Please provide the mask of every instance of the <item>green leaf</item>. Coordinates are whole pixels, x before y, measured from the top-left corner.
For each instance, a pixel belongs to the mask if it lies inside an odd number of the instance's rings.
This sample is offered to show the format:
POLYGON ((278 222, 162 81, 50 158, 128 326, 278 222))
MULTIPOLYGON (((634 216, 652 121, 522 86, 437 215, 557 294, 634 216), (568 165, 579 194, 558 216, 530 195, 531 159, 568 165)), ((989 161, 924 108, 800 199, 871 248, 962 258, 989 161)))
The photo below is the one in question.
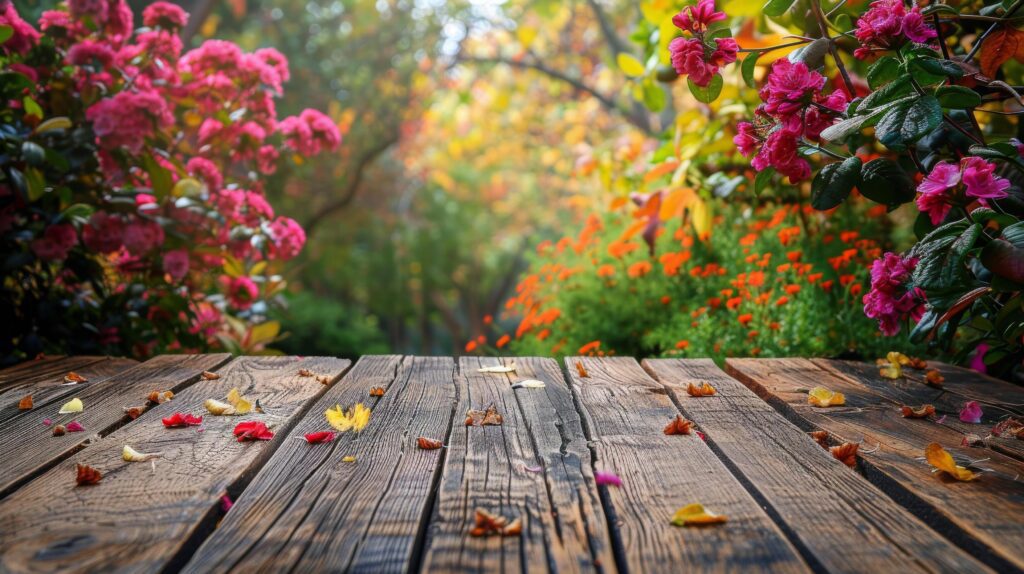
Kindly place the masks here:
POLYGON ((865 97, 858 108, 859 111, 867 111, 893 102, 902 96, 906 95, 913 91, 913 87, 909 80, 909 76, 903 75, 889 83, 884 85, 865 97))
POLYGON ((952 6, 945 4, 932 4, 920 10, 923 15, 929 15, 933 13, 942 13, 959 14, 958 10, 952 6))
POLYGON ((866 163, 861 170, 861 181, 857 186, 862 195, 876 202, 892 208, 915 199, 915 191, 913 181, 898 164, 888 158, 879 158, 866 163))
POLYGON ((38 103, 30 96, 27 95, 22 98, 24 109, 27 115, 35 116, 41 119, 44 117, 44 112, 38 103))
POLYGON ((35 130, 36 134, 44 133, 52 130, 63 129, 67 129, 71 128, 73 124, 69 118, 62 116, 47 119, 38 125, 35 130))
POLYGON ((1024 248, 1024 222, 1018 222, 1003 228, 1001 236, 1016 247, 1020 248, 1024 248))
POLYGON ((768 0, 763 8, 763 12, 766 16, 773 17, 778 17, 786 13, 793 4, 795 0, 768 0))
POLYGON ((702 87, 695 85, 690 77, 686 78, 691 93, 699 102, 706 103, 710 103, 717 99, 721 92, 724 83, 721 74, 714 74, 709 82, 708 87, 702 87))
POLYGON ((771 181, 773 176, 776 172, 774 168, 769 167, 757 173, 754 180, 754 190, 755 196, 760 196, 761 194, 771 181))
POLYGON ((150 182, 155 196, 159 199, 166 197, 171 191, 173 183, 171 173, 155 161, 153 155, 145 154, 143 157, 144 168, 150 177, 150 182))
POLYGON ((665 92, 658 83, 651 81, 645 81, 643 87, 643 100, 645 105, 653 112, 659 112, 664 109, 667 102, 667 98, 665 92))
POLYGON ((280 323, 276 321, 268 321, 252 327, 248 341, 250 346, 269 343, 276 339, 280 332, 280 323))
POLYGON ((822 131, 820 135, 821 139, 832 142, 838 142, 860 131, 863 125, 871 116, 869 115, 862 115, 849 118, 836 123, 822 131))
POLYGON ((4 43, 13 36, 13 27, 6 25, 2 25, 0 28, 0 44, 4 43))
POLYGON ((41 198, 44 194, 46 190, 46 184, 45 179, 41 171, 35 168, 28 168, 25 172, 25 177, 27 184, 27 193, 29 201, 35 201, 41 198))
POLYGON ((741 64, 741 71, 742 77, 747 86, 751 88, 757 88, 754 75, 758 58, 764 53, 762 52, 753 52, 748 54, 741 64))
POLYGON ((900 62, 895 58, 891 56, 883 56, 868 68, 867 75, 868 84, 873 90, 896 79, 900 73, 900 62))
POLYGON ((906 146, 914 143, 938 127, 942 120, 942 109, 938 101, 934 96, 926 95, 909 102, 898 105, 887 111, 878 123, 875 130, 876 136, 882 144, 891 149, 901 152, 906 146))
POLYGON ((821 211, 829 210, 839 205, 847 198, 854 187, 859 185, 862 163, 858 157, 854 156, 839 162, 835 162, 827 165, 821 169, 812 182, 811 195, 811 203, 814 208, 821 211))
POLYGON ((982 98, 978 93, 966 87, 953 85, 955 86, 941 86, 936 91, 936 97, 943 108, 962 109, 974 108, 982 104, 982 98))
POLYGON ((935 58, 922 57, 912 60, 913 64, 923 70, 933 75, 957 78, 963 77, 964 73, 963 69, 956 63, 950 60, 935 58))
POLYGON ((968 253, 973 247, 982 232, 981 224, 975 223, 969 227, 958 236, 954 235, 944 236, 931 243, 929 247, 919 260, 914 272, 915 284, 927 290, 934 289, 942 290, 954 287, 966 277, 967 271, 964 262, 968 253))
POLYGON ((645 67, 636 57, 624 52, 620 52, 616 58, 618 66, 627 76, 634 77, 642 77, 645 73, 645 67))

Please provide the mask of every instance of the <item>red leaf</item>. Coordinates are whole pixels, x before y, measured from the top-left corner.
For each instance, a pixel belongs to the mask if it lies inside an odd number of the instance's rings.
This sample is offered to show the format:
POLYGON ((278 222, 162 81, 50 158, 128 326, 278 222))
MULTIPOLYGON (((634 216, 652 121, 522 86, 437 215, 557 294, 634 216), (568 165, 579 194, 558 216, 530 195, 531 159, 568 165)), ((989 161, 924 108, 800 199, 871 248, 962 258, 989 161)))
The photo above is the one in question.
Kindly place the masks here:
POLYGON ((304 439, 310 444, 329 442, 335 438, 335 433, 331 431, 322 431, 305 434, 304 439))
POLYGON ((417 440, 417 444, 420 449, 429 450, 433 450, 441 448, 444 445, 441 441, 420 436, 417 440))
POLYGON ((76 467, 76 481, 79 486, 86 485, 96 485, 102 478, 102 474, 97 470, 87 465, 77 464, 76 467))
POLYGON ((679 434, 687 435, 691 433, 692 422, 684 418, 680 415, 676 415, 678 416, 670 422, 664 429, 664 434, 669 435, 681 435, 679 434))
POLYGON ((200 425, 203 421, 203 417, 178 412, 171 416, 161 420, 166 428, 176 428, 200 425))
POLYGON ((989 35, 984 41, 979 56, 979 63, 982 73, 990 78, 995 78, 1001 65, 1013 57, 1020 59, 1024 46, 1024 32, 1010 27, 1002 27, 989 35))
POLYGON ((233 433, 237 438, 239 442, 261 440, 271 440, 274 435, 266 426, 264 423, 256 421, 239 422, 234 429, 233 433))

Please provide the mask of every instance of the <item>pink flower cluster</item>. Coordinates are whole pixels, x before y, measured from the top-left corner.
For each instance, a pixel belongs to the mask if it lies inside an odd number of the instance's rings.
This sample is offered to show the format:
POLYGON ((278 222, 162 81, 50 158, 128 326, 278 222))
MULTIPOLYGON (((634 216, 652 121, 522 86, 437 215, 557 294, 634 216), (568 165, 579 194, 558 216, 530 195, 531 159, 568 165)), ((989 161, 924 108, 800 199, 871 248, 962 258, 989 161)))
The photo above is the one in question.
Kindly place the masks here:
POLYGON ((304 155, 315 155, 327 150, 335 150, 341 143, 340 131, 331 119, 316 109, 305 109, 299 115, 286 118, 280 124, 280 131, 285 137, 285 144, 304 155))
POLYGON ((874 262, 871 269, 871 288, 863 298, 865 316, 878 320, 881 332, 887 336, 895 335, 899 331, 901 321, 907 318, 918 321, 924 313, 925 294, 917 287, 908 289, 907 284, 917 263, 917 258, 906 259, 895 253, 888 252, 874 262))
POLYGON ((680 37, 673 39, 669 46, 673 67, 680 75, 687 76, 695 85, 706 87, 723 66, 736 61, 739 46, 733 38, 714 38, 714 44, 709 44, 705 36, 710 25, 726 19, 726 14, 715 10, 715 0, 700 0, 695 6, 687 6, 672 19, 674 25, 681 30, 692 35, 691 38, 680 37))
POLYGON ((13 3, 8 0, 0 0, 0 26, 6 26, 12 28, 12 35, 0 45, 1 50, 20 54, 24 54, 39 42, 40 34, 33 27, 22 19, 15 9, 13 3))
POLYGON ((1010 183, 1007 179, 994 175, 995 165, 979 157, 972 156, 962 159, 959 165, 949 162, 941 162, 935 165, 932 170, 919 185, 917 189, 919 193, 916 203, 920 211, 928 214, 933 224, 937 225, 945 219, 953 205, 965 197, 977 199, 984 206, 988 200, 1006 198, 1010 183))
POLYGON ((918 43, 923 43, 937 36, 936 31, 926 24, 918 6, 915 6, 908 12, 902 0, 876 0, 857 22, 855 35, 862 45, 855 50, 854 55, 860 59, 865 59, 875 52, 896 49, 908 40, 918 43))
POLYGON ((71 249, 78 243, 78 236, 73 226, 69 224, 57 224, 48 226, 41 237, 34 239, 31 243, 31 249, 36 256, 45 261, 63 260, 71 249))
POLYGON ((742 154, 748 157, 756 152, 751 165, 759 172, 771 167, 794 183, 810 177, 810 164, 798 154, 801 138, 819 142, 821 132, 833 124, 850 102, 845 92, 837 90, 826 96, 821 93, 826 81, 825 77, 800 62, 795 63, 783 58, 774 62, 760 94, 763 104, 757 108, 754 122, 740 122, 733 140, 742 154))
POLYGON ((148 137, 173 125, 174 117, 163 96, 153 91, 122 91, 109 98, 104 98, 86 110, 86 117, 93 125, 93 129, 102 146, 108 149, 124 148, 133 153, 139 153, 148 137))

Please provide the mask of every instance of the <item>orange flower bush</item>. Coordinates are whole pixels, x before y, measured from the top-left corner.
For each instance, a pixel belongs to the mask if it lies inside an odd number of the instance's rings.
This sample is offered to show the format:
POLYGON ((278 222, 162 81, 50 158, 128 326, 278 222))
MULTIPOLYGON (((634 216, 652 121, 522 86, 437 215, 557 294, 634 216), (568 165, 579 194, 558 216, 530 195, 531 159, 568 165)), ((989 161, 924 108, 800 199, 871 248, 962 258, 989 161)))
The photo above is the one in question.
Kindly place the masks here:
POLYGON ((745 212, 742 206, 727 208, 713 219, 715 231, 702 240, 689 221, 680 218, 661 224, 649 246, 633 239, 647 223, 643 206, 634 210, 620 204, 599 221, 589 218, 578 232, 552 244, 573 247, 540 249, 507 304, 503 325, 517 319, 514 330, 502 338, 502 352, 545 355, 724 356, 834 355, 853 350, 865 356, 884 355, 892 343, 880 335, 874 322, 863 315, 861 298, 871 262, 883 252, 880 244, 862 237, 884 237, 879 221, 866 218, 867 202, 857 202, 826 217, 808 207, 770 203, 745 212))

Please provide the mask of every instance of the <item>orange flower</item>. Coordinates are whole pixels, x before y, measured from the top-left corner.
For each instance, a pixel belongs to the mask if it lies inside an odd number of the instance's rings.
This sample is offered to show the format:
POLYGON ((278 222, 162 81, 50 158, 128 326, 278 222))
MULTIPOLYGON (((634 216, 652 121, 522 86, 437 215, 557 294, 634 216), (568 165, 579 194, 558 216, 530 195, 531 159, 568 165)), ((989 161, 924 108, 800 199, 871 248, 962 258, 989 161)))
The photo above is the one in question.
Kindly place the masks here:
POLYGON ((596 340, 588 343, 579 348, 578 354, 583 355, 590 353, 599 349, 601 344, 600 340, 596 340))
POLYGON ((482 345, 486 343, 486 336, 482 335, 481 335, 476 338, 477 343, 482 345))
POLYGON ((599 267, 596 274, 600 277, 611 277, 615 275, 615 269, 612 265, 608 264, 604 264, 599 267))
POLYGON ((855 284, 850 287, 850 291, 851 295, 856 296, 860 295, 864 287, 860 284, 855 284))
POLYGON ((833 280, 827 280, 821 283, 821 287, 826 291, 831 291, 831 289, 833 285, 833 280))
POLYGON ((788 271, 791 267, 791 263, 788 263, 784 264, 778 265, 776 269, 777 273, 784 273, 788 271))
POLYGON ((540 332, 537 335, 537 339, 541 341, 544 341, 551 333, 550 329, 545 328, 540 332))
POLYGON ((873 218, 881 217, 882 215, 886 214, 888 210, 887 206, 883 205, 877 205, 870 208, 866 213, 867 216, 873 218))
POLYGON ((785 286, 785 292, 789 295, 795 295, 801 291, 801 287, 796 284, 790 284, 785 286))
POLYGON ((780 329, 780 323, 776 322, 772 322, 769 324, 769 328, 776 331, 780 329))
POLYGON ((800 260, 802 256, 802 251, 798 250, 794 250, 796 251, 791 251, 787 253, 787 259, 791 262, 796 262, 800 260))
POLYGON ((728 299, 726 303, 726 307, 731 310, 735 310, 739 306, 743 299, 739 297, 734 297, 729 299, 728 299))
POLYGON ((844 274, 839 277, 840 284, 843 286, 847 286, 855 280, 855 276, 850 274, 844 274))
POLYGON ((509 342, 511 338, 508 334, 505 334, 497 340, 496 345, 497 348, 502 348, 509 342))
POLYGON ((466 343, 465 348, 465 352, 469 353, 474 351, 477 347, 478 345, 476 341, 470 341, 466 343))
POLYGON ((758 287, 764 285, 764 273, 760 271, 750 272, 748 279, 748 284, 752 287, 758 287))
POLYGON ((617 241, 610 244, 608 248, 609 254, 616 258, 620 258, 629 253, 639 248, 638 244, 631 242, 623 242, 617 241))
POLYGON ((632 278, 637 278, 645 276, 649 272, 651 271, 652 267, 651 263, 647 261, 640 261, 633 264, 628 268, 628 275, 632 278))
POLYGON ((722 299, 718 297, 713 297, 709 299, 707 303, 712 309, 716 309, 720 307, 722 303, 722 299))
POLYGON ((485 325, 489 325, 493 323, 493 317, 488 314, 483 317, 483 322, 485 325))
POLYGON ((788 303, 789 302, 789 298, 785 296, 781 296, 775 301, 775 305, 778 306, 782 306, 788 303))
POLYGON ((750 233, 739 240, 740 245, 747 246, 752 246, 756 241, 759 236, 755 233, 750 233))
POLYGON ((689 347, 690 343, 686 340, 680 340, 675 344, 676 349, 684 350, 689 347))
POLYGON ((822 278, 823 274, 821 273, 813 273, 806 276, 807 282, 812 284, 816 282, 822 278))
POLYGON ((760 334, 758 330, 751 330, 747 335, 749 339, 753 339, 757 337, 760 334))
POLYGON ((745 326, 751 322, 753 318, 752 314, 747 313, 740 315, 737 319, 741 324, 745 326))
POLYGON ((851 243, 859 237, 859 232, 855 231, 844 231, 840 233, 840 240, 844 243, 851 243))
POLYGON ((667 296, 662 296, 660 300, 662 304, 663 305, 667 305, 671 303, 671 297, 666 295, 667 296))

